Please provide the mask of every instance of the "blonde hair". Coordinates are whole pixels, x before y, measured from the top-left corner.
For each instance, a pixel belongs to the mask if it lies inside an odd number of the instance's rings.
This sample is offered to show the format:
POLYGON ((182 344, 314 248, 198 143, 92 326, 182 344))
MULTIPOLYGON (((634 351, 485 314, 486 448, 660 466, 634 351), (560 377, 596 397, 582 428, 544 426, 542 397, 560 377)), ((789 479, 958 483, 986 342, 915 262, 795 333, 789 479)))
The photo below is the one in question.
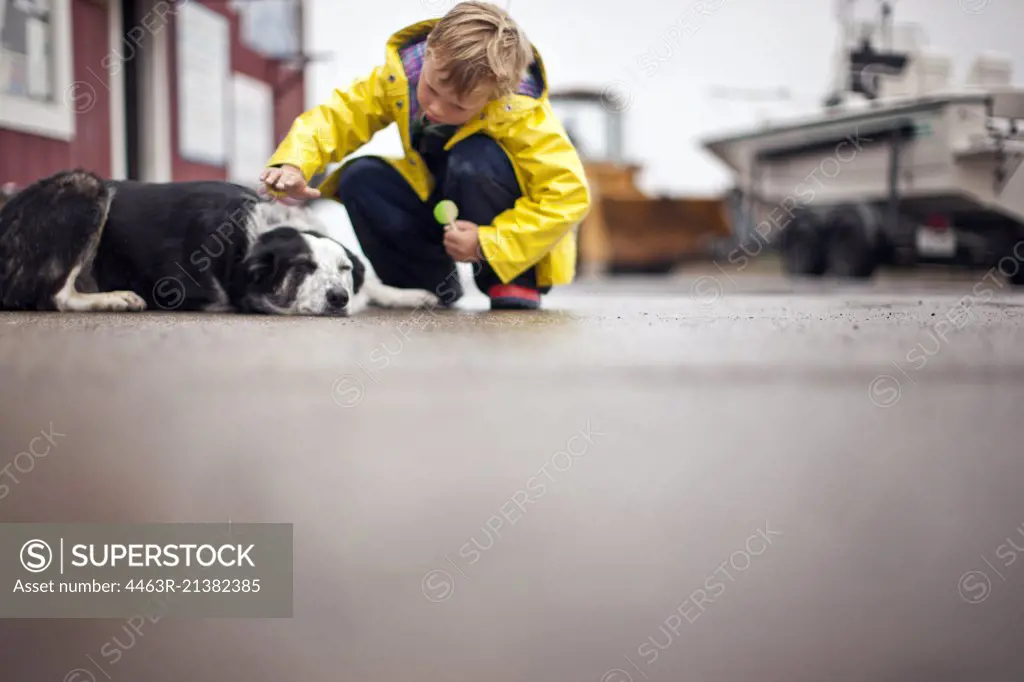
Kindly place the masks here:
POLYGON ((490 87, 493 91, 492 97, 501 97, 514 92, 534 59, 533 49, 524 31, 514 22, 506 11, 493 4, 476 0, 471 0, 458 4, 439 20, 427 37, 426 54, 436 59, 438 69, 447 73, 441 83, 453 88, 457 96, 462 97, 482 87, 490 87))

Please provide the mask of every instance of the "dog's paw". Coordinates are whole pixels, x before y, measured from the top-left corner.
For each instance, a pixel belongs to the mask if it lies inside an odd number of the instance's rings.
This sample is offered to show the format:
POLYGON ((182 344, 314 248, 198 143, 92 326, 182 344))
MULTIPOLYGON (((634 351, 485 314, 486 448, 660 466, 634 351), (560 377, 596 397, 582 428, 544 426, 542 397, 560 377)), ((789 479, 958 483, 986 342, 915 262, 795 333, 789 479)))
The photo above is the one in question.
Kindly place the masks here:
POLYGON ((432 308, 437 307, 440 303, 439 297, 431 292, 424 290, 410 290, 408 298, 409 299, 408 306, 416 308, 432 308))
POLYGON ((378 285, 371 290, 370 299, 375 306, 386 308, 432 308, 438 306, 440 302, 439 298, 431 292, 423 289, 408 289, 382 285, 378 285))
POLYGON ((104 302, 106 309, 112 312, 135 312, 144 311, 147 306, 145 301, 138 295, 130 291, 114 291, 104 293, 104 302))

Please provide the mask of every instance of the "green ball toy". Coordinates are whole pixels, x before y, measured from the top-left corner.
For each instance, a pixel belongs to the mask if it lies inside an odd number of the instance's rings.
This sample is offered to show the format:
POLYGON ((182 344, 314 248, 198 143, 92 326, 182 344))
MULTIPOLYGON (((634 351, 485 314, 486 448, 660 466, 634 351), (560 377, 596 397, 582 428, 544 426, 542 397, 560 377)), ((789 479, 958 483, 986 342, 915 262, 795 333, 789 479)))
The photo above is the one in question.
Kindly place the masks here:
POLYGON ((442 200, 436 204, 433 212, 436 220, 443 225, 451 225, 458 217, 459 213, 457 205, 452 200, 442 200))

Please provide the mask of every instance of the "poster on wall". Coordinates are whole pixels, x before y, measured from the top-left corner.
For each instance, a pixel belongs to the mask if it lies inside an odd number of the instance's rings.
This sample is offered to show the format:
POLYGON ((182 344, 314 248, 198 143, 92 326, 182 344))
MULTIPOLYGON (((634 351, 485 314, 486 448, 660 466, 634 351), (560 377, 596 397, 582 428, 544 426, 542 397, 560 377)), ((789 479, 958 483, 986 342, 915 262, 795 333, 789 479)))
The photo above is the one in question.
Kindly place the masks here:
POLYGON ((230 84, 230 32, 228 18, 197 3, 190 3, 178 9, 177 18, 178 26, 176 43, 179 121, 179 153, 185 160, 213 165, 224 165, 227 161, 228 149, 226 129, 229 115, 228 99, 230 84))
POLYGON ((255 186, 260 173, 274 152, 273 95, 271 87, 264 82, 235 72, 232 81, 231 155, 228 171, 230 180, 248 186, 255 186))

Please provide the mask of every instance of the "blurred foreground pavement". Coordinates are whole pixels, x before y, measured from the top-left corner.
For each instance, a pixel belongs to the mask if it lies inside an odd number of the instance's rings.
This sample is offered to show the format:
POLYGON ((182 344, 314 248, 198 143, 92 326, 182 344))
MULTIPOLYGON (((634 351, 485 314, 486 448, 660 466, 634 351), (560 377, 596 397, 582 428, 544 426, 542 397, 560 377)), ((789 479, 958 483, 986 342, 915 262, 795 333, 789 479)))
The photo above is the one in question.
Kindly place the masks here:
POLYGON ((769 278, 744 290, 712 275, 575 286, 550 298, 538 314, 485 313, 477 296, 460 312, 371 312, 348 321, 215 316, 0 314, 0 468, 44 428, 67 435, 0 499, 0 521, 290 522, 295 524, 295 600, 292 620, 159 620, 132 631, 123 620, 0 622, 0 679, 13 682, 346 681, 514 682, 770 681, 787 682, 1005 682, 1024 675, 1024 476, 1024 297, 969 279, 942 283, 882 282, 863 287, 797 287, 769 278), (114 664, 99 652, 114 642, 122 654, 114 664))

